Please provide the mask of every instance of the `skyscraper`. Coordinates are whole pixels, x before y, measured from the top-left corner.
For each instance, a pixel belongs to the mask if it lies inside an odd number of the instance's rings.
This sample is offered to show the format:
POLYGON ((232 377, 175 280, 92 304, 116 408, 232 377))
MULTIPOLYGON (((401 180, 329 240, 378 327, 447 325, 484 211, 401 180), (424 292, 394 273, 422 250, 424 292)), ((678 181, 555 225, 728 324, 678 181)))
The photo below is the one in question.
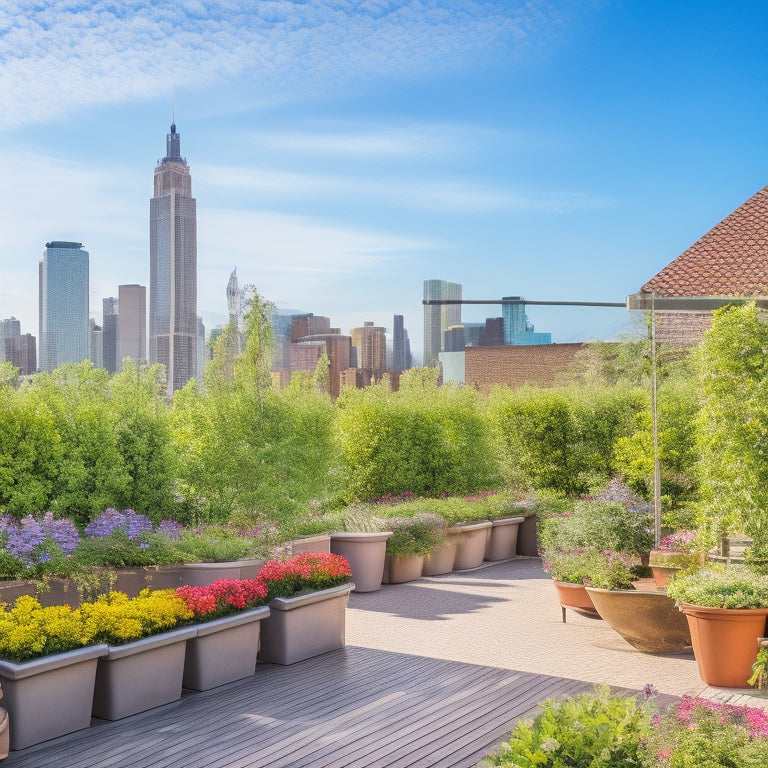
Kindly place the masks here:
POLYGON ((82 361, 89 358, 89 253, 82 249, 82 242, 53 241, 48 243, 39 264, 39 288, 40 370, 51 371, 62 364, 82 361))
POLYGON ((197 264, 196 201, 191 195, 191 176, 186 160, 180 153, 180 134, 176 133, 176 126, 173 122, 166 140, 167 153, 154 170, 154 195, 150 203, 150 362, 165 364, 167 372, 167 391, 169 396, 197 374, 197 264))
POLYGON ((364 321, 363 326, 350 329, 352 347, 356 349, 357 367, 362 369, 369 370, 377 377, 386 371, 386 328, 374 326, 373 321, 364 321))
MULTIPOLYGON (((443 350, 443 334, 449 327, 461 324, 461 304, 424 305, 424 358, 423 365, 427 367, 434 367, 438 365, 438 353, 443 350)), ((454 300, 462 300, 462 285, 455 283, 434 279, 424 281, 423 299, 454 300)))
POLYGON ((122 370, 122 359, 130 358, 137 362, 145 362, 147 357, 146 346, 146 287, 138 284, 127 284, 118 286, 118 340, 117 347, 118 351, 117 370, 122 370))
MULTIPOLYGON (((121 359, 118 350, 119 297, 108 297, 103 299, 103 313, 101 333, 101 362, 97 367, 104 367, 111 375, 121 369, 119 365, 121 359)), ((97 360, 91 358, 95 365, 97 360)))
POLYGON ((412 360, 408 333, 404 326, 404 319, 402 314, 394 314, 393 319, 392 367, 393 372, 401 372, 412 368, 412 360))

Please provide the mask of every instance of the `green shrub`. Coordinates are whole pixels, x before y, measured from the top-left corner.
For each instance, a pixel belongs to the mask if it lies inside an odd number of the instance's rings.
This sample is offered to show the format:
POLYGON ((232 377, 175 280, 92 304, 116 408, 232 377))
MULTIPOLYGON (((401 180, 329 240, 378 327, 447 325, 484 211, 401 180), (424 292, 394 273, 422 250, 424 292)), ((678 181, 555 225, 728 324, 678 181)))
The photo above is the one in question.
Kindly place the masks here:
POLYGON ((390 557, 428 556, 446 541, 446 523, 439 515, 417 514, 413 517, 405 518, 391 517, 387 519, 387 527, 392 531, 392 535, 387 539, 386 552, 390 557))
POLYGON ((675 600, 704 607, 740 609, 745 608, 768 608, 768 575, 760 575, 742 565, 732 565, 726 566, 713 564, 702 570, 678 575, 671 580, 666 593, 675 600))

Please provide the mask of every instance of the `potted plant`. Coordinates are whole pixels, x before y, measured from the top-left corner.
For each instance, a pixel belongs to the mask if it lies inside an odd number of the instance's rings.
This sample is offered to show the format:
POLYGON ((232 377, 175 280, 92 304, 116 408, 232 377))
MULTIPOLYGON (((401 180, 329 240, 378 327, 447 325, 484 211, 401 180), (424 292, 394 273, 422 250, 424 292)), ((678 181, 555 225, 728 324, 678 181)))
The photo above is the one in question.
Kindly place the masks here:
POLYGON ((569 608, 588 616, 599 617, 585 586, 585 582, 590 572, 590 560, 597 555, 590 547, 571 550, 555 548, 541 550, 542 565, 552 578, 562 610, 562 621, 566 622, 566 609, 569 608))
POLYGON ((674 600, 661 591, 634 590, 633 584, 641 567, 637 557, 621 553, 604 551, 597 552, 590 562, 587 591, 599 615, 634 648, 643 652, 660 653, 679 652, 692 643, 687 623, 676 609, 674 600))
POLYGON ((685 570, 703 565, 704 559, 704 553, 699 550, 696 531, 689 530, 673 533, 663 538, 658 547, 650 551, 649 565, 652 569, 655 582, 657 587, 668 587, 670 575, 685 570))
POLYGON ((393 534, 387 539, 386 546, 387 561, 384 569, 390 583, 401 583, 417 579, 421 577, 425 559, 441 546, 446 541, 445 524, 441 518, 427 514, 417 514, 409 518, 388 518, 387 523, 393 534))
POLYGON ((354 583, 354 591, 367 592, 379 590, 383 579, 386 554, 386 542, 393 532, 384 529, 385 521, 373 514, 370 508, 364 505, 355 505, 345 512, 344 521, 345 531, 331 533, 330 552, 341 556, 349 563, 354 583))
POLYGON ((270 614, 261 624, 260 648, 258 658, 263 661, 287 665, 345 646, 345 615, 349 593, 355 586, 350 580, 352 574, 349 563, 341 556, 331 553, 302 553, 286 561, 269 561, 262 567, 259 578, 267 585, 270 614))
POLYGON ((269 616, 269 607, 260 604, 267 598, 268 588, 263 579, 221 579, 204 586, 185 585, 176 590, 176 595, 181 598, 193 614, 193 620, 196 624, 196 635, 187 640, 182 684, 184 688, 200 691, 207 690, 254 674, 257 658, 261 621, 269 616))
POLYGON ((746 687, 755 658, 756 638, 765 636, 766 620, 768 613, 768 576, 758 574, 743 564, 713 565, 704 569, 671 579, 667 593, 677 601, 679 609, 688 618, 694 653, 701 679, 709 685, 724 687, 746 687))
POLYGON ((25 595, 17 599, 13 608, 0 612, 0 678, 5 695, 5 705, 9 713, 11 749, 22 749, 33 744, 88 727, 90 723, 97 659, 107 653, 109 647, 96 641, 92 627, 85 622, 82 613, 67 606, 44 607, 33 596, 25 595))

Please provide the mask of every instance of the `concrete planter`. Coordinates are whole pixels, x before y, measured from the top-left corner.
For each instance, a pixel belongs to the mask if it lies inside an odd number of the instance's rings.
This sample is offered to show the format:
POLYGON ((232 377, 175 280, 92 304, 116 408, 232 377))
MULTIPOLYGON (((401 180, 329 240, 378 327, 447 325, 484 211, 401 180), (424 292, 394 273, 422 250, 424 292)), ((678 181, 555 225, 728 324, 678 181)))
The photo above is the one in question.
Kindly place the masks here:
POLYGON ((517 554, 521 556, 538 557, 537 520, 537 516, 534 514, 525 516, 519 528, 517 542, 517 554))
POLYGON ((652 653, 673 653, 681 651, 692 644, 687 622, 675 605, 675 601, 663 592, 628 590, 609 590, 587 587, 587 591, 599 615, 632 646, 640 651, 652 653))
POLYGON ((408 582, 421 578, 425 559, 424 556, 411 555, 403 557, 386 557, 385 572, 385 582, 394 584, 408 582))
POLYGON ((196 636, 197 630, 193 625, 146 638, 120 646, 108 646, 108 653, 98 660, 92 713, 96 717, 108 720, 116 720, 180 699, 181 693, 187 640, 196 636))
POLYGON ((306 537, 292 541, 290 549, 293 555, 304 553, 330 553, 330 534, 322 534, 310 537, 306 537))
POLYGON ((425 576, 433 576, 442 575, 453 571, 458 541, 455 535, 448 535, 444 544, 425 558, 422 574, 425 576))
POLYGON ((258 656, 259 661, 288 665, 345 646, 345 625, 346 607, 350 591, 356 587, 350 582, 339 586, 291 598, 275 598, 269 603, 270 615, 261 622, 261 645, 258 656))
POLYGON ((361 592, 377 591, 381 586, 384 570, 386 551, 386 542, 393 532, 379 532, 375 533, 357 532, 342 532, 331 534, 330 548, 332 553, 342 555, 349 563, 356 591, 361 592))
POLYGON ((257 577, 259 571, 266 561, 262 559, 251 559, 247 560, 225 562, 189 563, 180 566, 180 571, 181 584, 195 586, 207 586, 218 579, 249 579, 257 577))
POLYGON ((514 558, 516 554, 519 529, 524 520, 523 516, 518 516, 492 521, 491 535, 486 547, 485 559, 491 561, 499 561, 514 558))
POLYGON ((196 625, 197 635, 187 640, 182 687, 200 692, 253 675, 256 667, 261 621, 269 616, 270 608, 263 606, 196 625))
POLYGON ((486 541, 492 527, 490 520, 456 527, 450 530, 457 535, 457 549, 454 564, 454 570, 464 570, 477 567, 483 563, 485 556, 486 541))
POLYGON ((97 659, 108 652, 108 647, 105 643, 20 663, 0 661, 0 680, 4 694, 4 705, 10 716, 10 748, 16 750, 69 733, 86 728, 90 725, 95 679, 97 668, 97 659))

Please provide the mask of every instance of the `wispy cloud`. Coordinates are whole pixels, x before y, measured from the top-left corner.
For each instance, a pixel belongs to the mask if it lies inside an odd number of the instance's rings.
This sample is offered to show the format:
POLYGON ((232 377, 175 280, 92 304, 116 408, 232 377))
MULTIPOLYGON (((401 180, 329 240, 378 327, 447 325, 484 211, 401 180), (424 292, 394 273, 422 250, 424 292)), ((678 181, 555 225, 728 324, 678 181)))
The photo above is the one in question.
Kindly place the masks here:
POLYGON ((68 0, 56 0, 31 7, 28 0, 4 0, 0 9, 0 126, 11 127, 48 120, 89 104, 120 103, 130 99, 151 98, 188 85, 224 83, 236 76, 247 80, 249 93, 271 95, 287 86, 307 93, 320 85, 337 88, 366 75, 426 72, 457 65, 481 54, 514 57, 561 25, 563 10, 550 0, 496 3, 477 0, 371 0, 362 4, 345 0, 273 1, 188 0, 184 2, 140 0, 112 0, 85 4, 68 0))

